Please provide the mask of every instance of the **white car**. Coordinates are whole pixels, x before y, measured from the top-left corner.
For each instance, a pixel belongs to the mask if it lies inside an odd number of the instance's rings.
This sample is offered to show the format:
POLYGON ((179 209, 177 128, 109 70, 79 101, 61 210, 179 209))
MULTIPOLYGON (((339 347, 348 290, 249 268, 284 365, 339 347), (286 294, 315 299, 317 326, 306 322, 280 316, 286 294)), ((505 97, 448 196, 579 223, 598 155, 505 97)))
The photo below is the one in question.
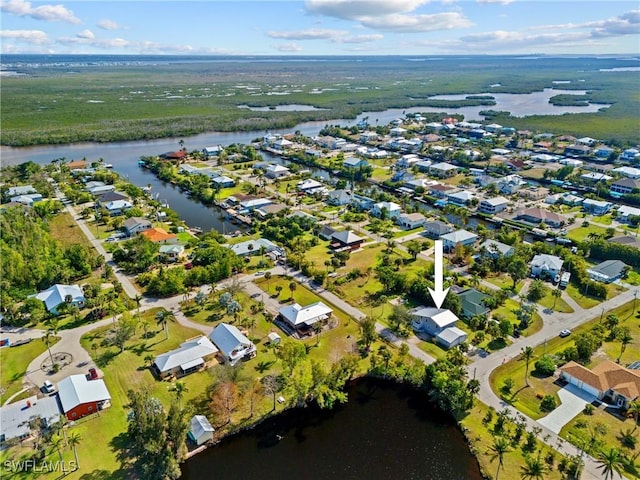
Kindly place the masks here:
POLYGON ((45 380, 43 386, 44 391, 49 394, 54 392, 55 389, 53 384, 48 380, 45 380))
POLYGON ((571 330, 567 329, 560 331, 559 337, 560 336, 562 338, 568 337, 571 333, 571 330))

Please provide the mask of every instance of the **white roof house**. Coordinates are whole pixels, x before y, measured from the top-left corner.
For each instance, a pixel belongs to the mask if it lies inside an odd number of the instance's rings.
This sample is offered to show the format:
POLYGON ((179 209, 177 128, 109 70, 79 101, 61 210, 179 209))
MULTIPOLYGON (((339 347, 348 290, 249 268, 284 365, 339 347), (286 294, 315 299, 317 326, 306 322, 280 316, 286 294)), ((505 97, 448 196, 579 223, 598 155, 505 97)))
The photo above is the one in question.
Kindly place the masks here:
POLYGON ((454 326, 458 319, 458 317, 448 309, 429 307, 418 307, 410 312, 413 319, 413 329, 423 331, 431 335, 436 335, 446 328, 454 326))
POLYGON ((543 276, 549 276, 553 277, 559 274, 562 269, 563 263, 564 263, 562 259, 556 256, 547 254, 536 254, 530 263, 532 275, 536 277, 543 276))
POLYGON ((9 187, 5 194, 8 196, 14 196, 25 195, 33 193, 36 193, 36 189, 31 185, 25 185, 21 186, 9 187))
POLYGON ((384 202, 379 202, 373 205, 371 213, 377 216, 381 216, 383 209, 386 209, 387 214, 389 218, 396 218, 401 212, 401 206, 395 202, 391 202, 383 201, 384 202))
POLYGON ((435 336, 436 341, 448 349, 458 345, 463 342, 467 339, 467 334, 462 330, 454 326, 444 329, 435 336))
POLYGON ((99 403, 112 399, 103 380, 102 379, 88 380, 84 374, 69 376, 58 382, 58 394, 63 411, 66 415, 78 407, 87 404, 99 403))
POLYGON ((188 435, 189 439, 193 441, 198 446, 199 446, 213 439, 213 435, 215 430, 208 420, 204 415, 194 415, 191 420, 188 435))
POLYGON ((265 176, 272 178, 277 178, 285 176, 290 174, 290 170, 286 167, 281 165, 275 164, 269 164, 265 169, 265 176))
POLYGON ((28 438, 31 434, 30 420, 35 417, 39 417, 42 421, 44 427, 48 427, 60 420, 60 413, 57 401, 55 397, 50 397, 38 398, 35 395, 28 398, 0 407, 0 443, 15 439, 21 439, 28 438))
POLYGON ((317 181, 313 179, 305 179, 304 181, 298 182, 296 188, 301 191, 305 191, 307 190, 319 188, 324 186, 322 183, 317 181))
POLYGON ((480 249, 484 248, 489 256, 497 257, 504 256, 510 256, 515 252, 515 248, 512 246, 492 239, 488 239, 480 245, 480 249))
POLYGON ((53 314, 57 314, 57 308, 60 304, 65 303, 67 296, 71 296, 71 304, 75 305, 81 308, 84 306, 85 297, 81 289, 78 284, 70 285, 56 284, 51 287, 36 294, 31 296, 43 301, 47 310, 53 314))
POLYGON ((622 167, 615 168, 611 171, 618 173, 619 173, 624 176, 629 178, 636 179, 640 178, 640 169, 632 167, 624 166, 622 167))
POLYGON ((323 321, 331 317, 333 310, 327 306, 322 302, 317 302, 304 307, 303 307, 297 303, 283 307, 279 311, 280 316, 291 325, 296 328, 304 325, 309 326, 319 321, 323 321))
POLYGON ((458 245, 466 246, 469 245, 473 245, 478 238, 479 238, 477 234, 461 229, 453 232, 442 235, 440 237, 443 241, 443 246, 446 251, 450 250, 454 248, 458 245))
POLYGON ((280 251, 282 249, 268 239, 259 238, 255 240, 251 240, 227 246, 229 248, 237 255, 242 256, 259 254, 261 247, 266 248, 265 253, 273 251, 280 251))
POLYGON ((217 347, 224 358, 231 366, 235 365, 238 361, 246 356, 250 357, 254 356, 257 349, 253 343, 233 325, 222 323, 213 329, 209 336, 211 340, 217 347))
POLYGON ((183 342, 178 348, 157 356, 154 362, 154 366, 159 376, 164 377, 173 374, 183 374, 189 372, 205 363, 205 358, 218 352, 218 350, 207 337, 203 335, 183 342))

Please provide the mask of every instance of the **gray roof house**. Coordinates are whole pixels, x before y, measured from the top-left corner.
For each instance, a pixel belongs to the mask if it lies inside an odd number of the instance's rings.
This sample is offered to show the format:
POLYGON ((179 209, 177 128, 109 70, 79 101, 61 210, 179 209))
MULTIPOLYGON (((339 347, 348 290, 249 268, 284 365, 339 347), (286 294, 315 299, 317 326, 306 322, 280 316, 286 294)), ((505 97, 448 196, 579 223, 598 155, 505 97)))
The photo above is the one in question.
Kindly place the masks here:
POLYGON ((8 196, 14 196, 25 195, 29 194, 36 193, 36 189, 31 185, 24 185, 22 186, 9 187, 6 192, 7 197, 8 196))
POLYGON ((132 236, 149 229, 152 228, 152 223, 148 220, 144 218, 138 217, 131 217, 126 220, 123 225, 127 235, 132 236))
POLYGON ((424 223, 425 235, 430 238, 436 239, 440 237, 453 231, 454 229, 453 227, 439 220, 424 223))
POLYGON ((586 269, 591 279, 606 283, 611 283, 623 277, 628 267, 625 263, 619 260, 606 260, 596 266, 586 269))
POLYGON ((224 359, 232 366, 243 358, 253 358, 257 351, 255 345, 243 334, 234 326, 229 324, 221 323, 213 329, 209 336, 212 342, 216 345, 224 359))
POLYGON ((530 263, 531 271, 531 275, 534 277, 547 277, 552 279, 562 271, 563 260, 557 256, 545 254, 536 254, 530 263))
POLYGON ((474 245, 476 241, 479 237, 475 234, 463 229, 461 229, 456 231, 443 235, 439 238, 443 240, 443 247, 445 251, 450 251, 454 249, 457 245, 468 246, 474 245))
POLYGON ((30 421, 35 418, 40 418, 43 427, 47 428, 59 421, 60 417, 60 411, 56 397, 50 397, 38 398, 35 395, 22 400, 0 407, 0 444, 15 439, 22 440, 31 437, 30 421))
POLYGON ((161 378, 165 378, 172 375, 176 376, 182 376, 193 372, 205 364, 204 363, 219 351, 205 335, 186 340, 178 348, 157 356, 153 364, 153 368, 156 374, 161 378))
POLYGON ((515 251, 514 247, 495 240, 489 239, 482 243, 480 246, 481 252, 482 249, 486 250, 486 255, 487 255, 493 258, 497 258, 501 256, 508 256, 512 255, 515 251))
POLYGON ((190 429, 187 435, 190 440, 197 446, 199 446, 213 439, 213 435, 215 430, 208 420, 204 415, 194 415, 191 420, 190 425, 190 429))
POLYGON ((239 256, 256 255, 260 253, 261 246, 266 249, 265 253, 273 251, 281 251, 282 249, 268 239, 259 238, 255 240, 251 240, 227 246, 229 248, 235 253, 239 256))

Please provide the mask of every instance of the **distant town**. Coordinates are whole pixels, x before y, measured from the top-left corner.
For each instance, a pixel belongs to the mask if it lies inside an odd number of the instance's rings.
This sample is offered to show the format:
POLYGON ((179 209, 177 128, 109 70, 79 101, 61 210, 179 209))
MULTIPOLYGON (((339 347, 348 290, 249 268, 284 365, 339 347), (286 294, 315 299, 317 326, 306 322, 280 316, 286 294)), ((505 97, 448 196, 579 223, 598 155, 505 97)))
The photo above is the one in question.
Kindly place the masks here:
MULTIPOLYGON (((147 478, 179 478, 181 462, 227 437, 283 410, 313 404, 326 409, 347 401, 344 390, 349 381, 362 375, 390 379, 425 391, 432 402, 458 422, 485 478, 638 478, 640 397, 640 149, 595 139, 521 130, 497 123, 464 121, 460 116, 407 113, 385 125, 369 117, 353 125, 326 125, 317 135, 264 133, 245 145, 193 145, 187 137, 169 152, 152 152, 140 158, 137 167, 181 192, 182 201, 206 206, 222 227, 216 231, 185 220, 148 185, 133 185, 109 159, 54 159, 46 164, 27 162, 2 169, 1 242, 3 258, 0 439, 7 478, 25 478, 7 466, 56 461, 72 479, 102 471, 147 478), (435 300, 439 243, 444 251, 444 302, 435 300), (97 453, 97 441, 111 446, 97 453)), ((60 470, 53 468, 29 478, 58 478, 60 470)))

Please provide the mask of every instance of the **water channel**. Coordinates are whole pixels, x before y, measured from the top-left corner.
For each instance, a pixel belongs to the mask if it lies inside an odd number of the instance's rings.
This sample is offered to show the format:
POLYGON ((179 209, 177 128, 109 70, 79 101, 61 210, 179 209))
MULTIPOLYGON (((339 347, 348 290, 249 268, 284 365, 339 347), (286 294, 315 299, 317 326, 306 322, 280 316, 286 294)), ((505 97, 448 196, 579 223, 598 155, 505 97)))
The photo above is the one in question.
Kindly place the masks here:
POLYGON ((267 420, 255 428, 231 437, 193 457, 183 465, 183 479, 188 480, 201 480, 214 478, 218 480, 253 479, 304 480, 364 480, 381 479, 478 480, 482 478, 476 460, 471 454, 459 429, 440 412, 431 407, 423 393, 385 381, 368 379, 355 382, 348 388, 349 402, 330 411, 311 408, 292 410, 267 420))

